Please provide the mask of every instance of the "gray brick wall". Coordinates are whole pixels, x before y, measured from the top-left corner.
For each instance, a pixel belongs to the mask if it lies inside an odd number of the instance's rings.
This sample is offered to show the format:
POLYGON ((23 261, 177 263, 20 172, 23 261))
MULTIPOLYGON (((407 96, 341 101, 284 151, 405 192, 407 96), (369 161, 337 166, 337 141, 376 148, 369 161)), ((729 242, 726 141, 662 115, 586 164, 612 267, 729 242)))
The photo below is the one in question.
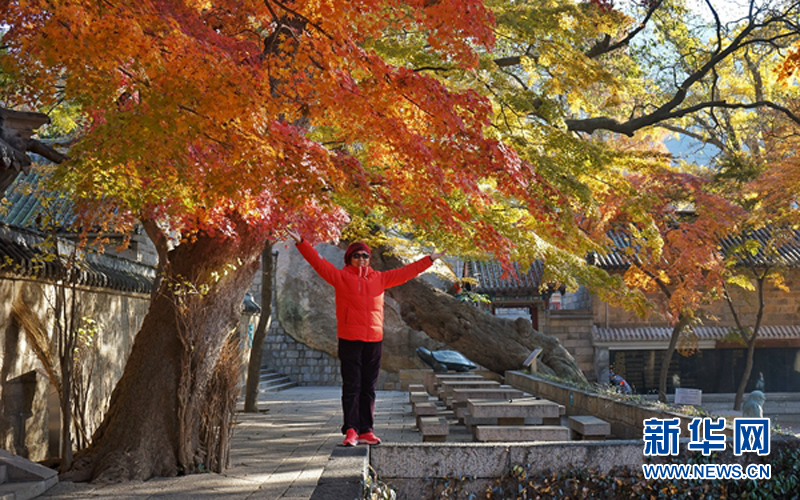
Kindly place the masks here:
POLYGON ((577 291, 568 291, 561 299, 562 309, 574 310, 575 309, 590 309, 592 305, 592 301, 591 296, 587 289, 581 286, 577 291))
POLYGON ((288 377, 302 386, 341 386, 341 378, 338 359, 326 353, 312 348, 295 340, 285 332, 278 321, 273 319, 265 340, 262 358, 262 365, 288 377))

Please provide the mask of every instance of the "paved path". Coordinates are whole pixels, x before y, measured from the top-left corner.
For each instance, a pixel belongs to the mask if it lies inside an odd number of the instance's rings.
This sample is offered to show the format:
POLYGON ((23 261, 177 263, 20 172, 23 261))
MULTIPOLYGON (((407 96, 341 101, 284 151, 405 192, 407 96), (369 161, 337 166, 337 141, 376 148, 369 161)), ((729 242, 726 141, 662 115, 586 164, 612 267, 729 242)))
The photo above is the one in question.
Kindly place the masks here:
MULTIPOLYGON (((238 413, 231 451, 231 467, 222 474, 200 474, 174 478, 161 478, 143 482, 132 482, 115 485, 94 485, 83 483, 61 482, 39 498, 50 500, 62 499, 125 500, 206 500, 222 498, 236 500, 308 500, 312 493, 334 447, 340 444, 343 438, 339 429, 342 423, 339 387, 298 387, 276 393, 261 394, 259 405, 261 414, 238 413)), ((419 433, 413 430, 414 423, 406 392, 379 391, 376 407, 376 432, 386 442, 421 442, 419 433)))
MULTIPOLYGON (((130 482, 117 485, 96 486, 84 483, 60 483, 40 497, 49 500, 63 499, 68 500, 88 499, 99 500, 214 500, 223 498, 233 500, 308 500, 313 492, 332 451, 343 439, 340 428, 342 422, 339 387, 297 387, 277 393, 263 393, 259 400, 260 414, 238 413, 231 451, 231 467, 222 474, 199 474, 176 478, 159 478, 144 482, 130 482)), ((421 442, 408 401, 408 392, 378 391, 375 431, 386 442, 421 442)), ((456 428, 451 430, 448 441, 471 441, 470 435, 456 428)), ((800 424, 793 431, 800 432, 800 424)))

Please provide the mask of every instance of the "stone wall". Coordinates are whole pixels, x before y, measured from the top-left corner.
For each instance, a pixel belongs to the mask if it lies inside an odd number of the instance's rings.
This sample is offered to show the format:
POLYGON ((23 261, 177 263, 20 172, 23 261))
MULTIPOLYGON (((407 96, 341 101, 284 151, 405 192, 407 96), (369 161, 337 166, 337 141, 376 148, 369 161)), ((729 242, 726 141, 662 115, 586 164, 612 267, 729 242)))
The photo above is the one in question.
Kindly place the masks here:
POLYGON ((592 344, 591 330, 593 317, 590 310, 566 309, 545 311, 540 321, 542 332, 546 334, 557 338, 575 359, 581 369, 590 381, 596 379, 594 364, 595 349, 592 344))
POLYGON ((273 319, 265 339, 262 356, 262 365, 288 377, 302 386, 330 386, 341 385, 341 378, 338 359, 322 351, 314 349, 296 340, 286 333, 278 320, 273 319))
POLYGON ((581 286, 577 291, 569 291, 564 294, 561 299, 561 308, 570 310, 577 309, 591 309, 592 305, 592 297, 587 288, 581 286))
MULTIPOLYGON (((48 411, 48 403, 57 405, 57 395, 52 388, 43 365, 32 350, 24 330, 11 317, 11 309, 15 301, 23 301, 37 317, 43 321, 47 330, 51 332, 54 287, 48 283, 21 279, 5 278, 0 280, 0 344, 0 381, 2 385, 2 407, 0 411, 0 448, 33 460, 42 460, 57 452, 58 442, 52 443, 50 437, 51 419, 55 424, 55 436, 58 436, 58 413, 48 411), (24 402, 19 399, 19 394, 24 394, 24 402)), ((129 294, 83 288, 78 299, 84 308, 83 314, 97 321, 99 330, 94 340, 92 375, 88 397, 89 435, 99 423, 107 407, 111 392, 119 379, 132 346, 134 335, 138 330, 149 306, 149 296, 142 294, 129 294)))
MULTIPOLYGON (((22 301, 43 324, 48 332, 52 332, 54 286, 47 282, 3 276, 0 280, 0 448, 35 461, 39 461, 58 454, 60 421, 58 405, 58 396, 50 382, 43 364, 34 352, 24 330, 10 315, 14 301, 22 301)), ((78 291, 78 301, 83 308, 82 314, 96 320, 98 328, 87 357, 91 372, 86 411, 88 423, 86 434, 90 436, 101 421, 107 409, 112 391, 121 377, 135 337, 149 308, 150 298, 148 294, 132 293, 84 287, 78 291)), ((243 370, 245 374, 249 350, 248 333, 253 330, 257 317, 243 314, 240 323, 239 335, 241 340, 243 370)), ((49 345, 52 350, 54 345, 51 338, 49 345)))

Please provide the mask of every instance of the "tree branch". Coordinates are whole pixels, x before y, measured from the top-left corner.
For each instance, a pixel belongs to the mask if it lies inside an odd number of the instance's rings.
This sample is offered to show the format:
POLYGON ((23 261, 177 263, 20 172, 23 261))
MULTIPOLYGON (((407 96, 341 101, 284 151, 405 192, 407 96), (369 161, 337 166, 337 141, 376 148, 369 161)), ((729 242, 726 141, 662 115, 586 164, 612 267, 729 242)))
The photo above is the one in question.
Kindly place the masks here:
POLYGON ((61 163, 67 160, 69 157, 63 154, 51 147, 35 139, 29 139, 27 147, 28 151, 39 155, 55 163, 61 163))
POLYGON ((640 33, 644 29, 654 13, 662 4, 664 0, 658 0, 651 5, 641 23, 618 42, 611 44, 611 37, 608 35, 598 42, 588 51, 584 54, 589 58, 594 59, 604 54, 612 52, 628 45, 634 37, 640 33))
POLYGON ((712 136, 707 137, 684 128, 664 123, 659 123, 657 126, 685 136, 690 137, 704 143, 710 144, 722 150, 725 150, 725 144, 717 138, 712 136))
POLYGON ((748 22, 730 43, 724 47, 719 43, 717 49, 705 63, 686 77, 678 87, 671 99, 650 113, 621 122, 609 117, 595 117, 582 119, 564 120, 568 130, 576 132, 585 132, 590 134, 598 130, 606 130, 632 136, 639 129, 667 120, 684 116, 703 109, 727 108, 732 109, 752 109, 762 107, 768 107, 779 111, 800 125, 800 119, 787 108, 770 101, 762 100, 747 104, 743 103, 730 104, 725 101, 710 101, 679 109, 678 108, 685 100, 691 87, 716 69, 718 64, 735 52, 750 44, 755 43, 753 39, 748 39, 757 28, 764 28, 771 24, 782 22, 788 14, 796 6, 790 6, 783 15, 778 15, 757 24, 751 15, 748 22))

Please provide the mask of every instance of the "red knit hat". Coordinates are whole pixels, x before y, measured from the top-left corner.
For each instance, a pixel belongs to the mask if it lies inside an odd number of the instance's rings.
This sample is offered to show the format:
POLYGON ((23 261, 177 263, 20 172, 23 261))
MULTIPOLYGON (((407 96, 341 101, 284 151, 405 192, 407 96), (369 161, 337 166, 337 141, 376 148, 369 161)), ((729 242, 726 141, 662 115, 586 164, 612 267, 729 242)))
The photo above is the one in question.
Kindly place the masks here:
POLYGON ((360 242, 354 242, 348 246, 347 251, 346 249, 344 260, 346 265, 350 265, 350 262, 353 254, 359 251, 364 251, 369 254, 371 254, 370 247, 366 243, 360 242))

